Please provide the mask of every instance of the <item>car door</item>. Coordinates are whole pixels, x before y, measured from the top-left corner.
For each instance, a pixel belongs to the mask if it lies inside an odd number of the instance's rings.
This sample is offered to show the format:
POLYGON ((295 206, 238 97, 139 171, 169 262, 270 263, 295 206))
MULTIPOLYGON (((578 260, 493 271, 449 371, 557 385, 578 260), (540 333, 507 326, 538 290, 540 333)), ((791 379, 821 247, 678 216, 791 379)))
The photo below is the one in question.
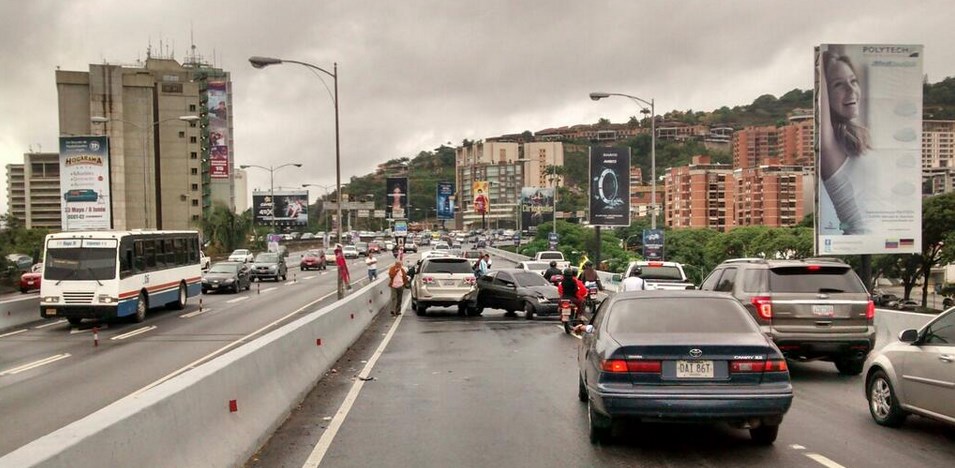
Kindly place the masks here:
POLYGON ((493 308, 498 307, 498 299, 495 290, 494 279, 497 273, 495 272, 489 272, 489 273, 477 279, 478 291, 478 302, 480 307, 493 308))
POLYGON ((499 272, 494 282, 496 287, 499 291, 498 295, 500 302, 499 307, 508 310, 513 310, 522 309, 524 305, 518 305, 519 301, 517 294, 517 287, 513 275, 507 272, 499 272))
POLYGON ((955 313, 949 312, 926 327, 918 343, 913 345, 911 352, 906 353, 901 379, 904 387, 903 394, 906 398, 905 403, 930 412, 955 418, 955 313))

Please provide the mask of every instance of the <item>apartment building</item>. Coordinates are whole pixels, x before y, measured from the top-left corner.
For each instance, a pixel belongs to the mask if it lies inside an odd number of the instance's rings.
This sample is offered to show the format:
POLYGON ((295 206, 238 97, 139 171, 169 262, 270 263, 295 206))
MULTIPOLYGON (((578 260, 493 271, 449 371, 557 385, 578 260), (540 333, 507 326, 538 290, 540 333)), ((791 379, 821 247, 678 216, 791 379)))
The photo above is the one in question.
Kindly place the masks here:
MULTIPOLYGON (((531 187, 549 187, 554 186, 547 173, 548 166, 555 166, 562 167, 564 164, 564 150, 562 142, 547 141, 549 142, 528 142, 521 145, 522 158, 525 166, 524 171, 524 186, 531 187)), ((564 186, 564 181, 560 180, 557 185, 564 186)))
POLYGON ((723 164, 713 164, 708 156, 693 156, 691 165, 668 169, 664 179, 665 193, 664 203, 665 223, 672 228, 711 228, 723 232, 734 228, 734 209, 736 185, 732 168, 723 164))
POLYGON ((812 114, 797 114, 789 117, 789 124, 778 128, 779 134, 778 140, 780 148, 777 154, 782 165, 795 165, 813 168, 815 159, 814 140, 814 120, 812 114))
POLYGON ((497 141, 477 141, 470 144, 460 146, 455 149, 456 159, 456 167, 484 164, 490 164, 513 163, 520 158, 520 146, 517 142, 497 141))
MULTIPOLYGON (((630 196, 632 217, 642 217, 649 216, 651 212, 652 202, 651 196, 652 188, 649 183, 641 183, 635 186, 631 181, 631 194, 630 196)), ((656 187, 656 202, 658 215, 665 213, 666 203, 666 191, 664 185, 658 183, 656 187)))
POLYGON ((458 228, 469 229, 474 229, 482 227, 482 216, 474 211, 472 187, 472 181, 487 181, 489 194, 490 210, 483 218, 488 227, 515 228, 518 224, 518 218, 520 214, 520 192, 524 184, 524 164, 517 162, 515 163, 476 164, 456 166, 456 175, 457 200, 460 200, 456 214, 456 224, 458 228))
POLYGON ((25 220, 26 216, 26 208, 25 169, 24 164, 6 164, 6 180, 8 207, 8 215, 16 218, 20 220, 25 220))
POLYGON ((756 226, 781 227, 797 225, 805 215, 804 197, 805 179, 810 173, 802 166, 773 164, 756 167, 736 169, 734 173, 735 185, 734 226, 756 226))
POLYGON ((733 133, 733 168, 740 168, 758 167, 768 158, 776 158, 780 152, 779 137, 779 132, 775 126, 750 126, 733 133))
POLYGON ((955 167, 955 120, 923 120, 922 147, 922 169, 928 169, 955 167))

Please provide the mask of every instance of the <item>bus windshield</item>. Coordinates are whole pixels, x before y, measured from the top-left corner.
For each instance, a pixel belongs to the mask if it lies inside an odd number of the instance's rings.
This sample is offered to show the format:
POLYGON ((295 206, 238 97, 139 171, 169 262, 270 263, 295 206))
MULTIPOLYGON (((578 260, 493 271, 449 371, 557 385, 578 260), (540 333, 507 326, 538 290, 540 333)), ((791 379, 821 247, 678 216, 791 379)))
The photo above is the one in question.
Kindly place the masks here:
POLYGON ((105 248, 47 248, 44 272, 44 279, 49 280, 107 280, 116 278, 117 253, 115 249, 105 248))

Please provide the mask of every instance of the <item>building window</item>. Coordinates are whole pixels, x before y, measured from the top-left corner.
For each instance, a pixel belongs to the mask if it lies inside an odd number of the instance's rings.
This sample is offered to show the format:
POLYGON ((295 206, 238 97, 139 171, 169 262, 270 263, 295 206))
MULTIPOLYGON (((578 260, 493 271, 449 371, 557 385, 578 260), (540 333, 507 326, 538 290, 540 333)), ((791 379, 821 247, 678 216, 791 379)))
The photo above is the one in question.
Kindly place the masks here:
POLYGON ((185 132, 183 131, 179 131, 178 134, 179 138, 184 138, 185 136, 185 132))
POLYGON ((197 126, 197 122, 195 121, 189 121, 189 126, 194 128, 195 127, 197 126))
POLYGON ((192 199, 191 201, 191 205, 194 206, 199 206, 198 199, 192 199))
POLYGON ((199 219, 199 215, 192 215, 191 219, 194 221, 198 221, 199 219))
POLYGON ((195 136, 191 136, 190 139, 190 143, 197 143, 197 138, 195 136))
POLYGON ((197 152, 191 152, 190 155, 190 159, 194 160, 198 159, 198 156, 197 152))
POLYGON ((190 172, 193 175, 197 175, 198 173, 198 169, 196 168, 192 168, 191 167, 190 172))
POLYGON ((194 191, 198 191, 198 184, 191 184, 191 190, 194 191))
POLYGON ((190 104, 188 107, 189 111, 191 112, 195 112, 196 110, 196 105, 194 104, 190 104))

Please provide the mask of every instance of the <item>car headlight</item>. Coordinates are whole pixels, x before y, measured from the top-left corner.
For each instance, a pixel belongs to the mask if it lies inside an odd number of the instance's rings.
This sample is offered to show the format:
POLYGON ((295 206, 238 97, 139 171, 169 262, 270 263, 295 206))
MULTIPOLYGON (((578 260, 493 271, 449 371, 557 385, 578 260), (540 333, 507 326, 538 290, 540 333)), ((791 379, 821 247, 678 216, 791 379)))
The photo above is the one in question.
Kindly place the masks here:
POLYGON ((548 303, 549 301, 550 300, 546 297, 542 295, 538 295, 537 298, 537 300, 541 303, 548 303))
POLYGON ((59 302, 59 297, 57 296, 45 296, 47 297, 43 297, 42 301, 45 303, 55 303, 59 302))
POLYGON ((100 294, 98 297, 98 302, 104 304, 111 304, 116 302, 118 301, 114 298, 113 298, 106 294, 100 294))
POLYGON ((235 278, 229 278, 224 281, 224 283, 231 283, 235 282, 235 278))
POLYGON ((272 265, 273 266, 269 266, 269 270, 271 271, 275 271, 276 270, 276 266, 272 265))

